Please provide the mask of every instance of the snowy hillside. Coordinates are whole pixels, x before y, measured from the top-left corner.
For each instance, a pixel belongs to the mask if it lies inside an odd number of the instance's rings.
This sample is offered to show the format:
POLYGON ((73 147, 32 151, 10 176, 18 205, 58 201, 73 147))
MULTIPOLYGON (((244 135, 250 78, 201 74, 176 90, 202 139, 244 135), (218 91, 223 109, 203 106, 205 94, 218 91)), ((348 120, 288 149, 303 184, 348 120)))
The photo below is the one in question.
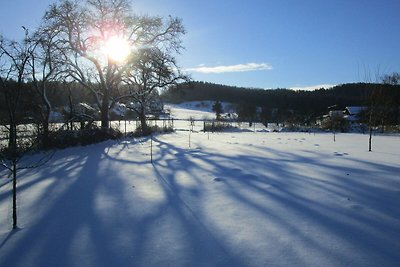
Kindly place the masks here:
MULTIPOLYGON (((191 117, 197 120, 211 119, 215 119, 215 112, 211 110, 215 101, 189 101, 191 102, 186 102, 179 104, 165 104, 164 108, 171 111, 171 117, 177 119, 187 120, 191 117)), ((235 113, 236 111, 234 105, 230 103, 225 102, 221 102, 224 113, 235 113)))
MULTIPOLYGON (((228 132, 215 134, 191 133, 191 147, 188 146, 189 132, 178 131, 172 134, 155 136, 153 140, 153 163, 150 162, 150 140, 146 138, 102 143, 95 145, 59 150, 47 166, 21 172, 18 186, 19 220, 20 229, 11 232, 11 186, 9 182, 0 187, 0 266, 286 266, 397 266, 400 261, 400 136, 377 136, 373 138, 373 152, 367 153, 368 135, 338 134, 334 143, 332 134, 228 132)), ((0 184, 5 184, 5 173, 1 172, 0 184)))

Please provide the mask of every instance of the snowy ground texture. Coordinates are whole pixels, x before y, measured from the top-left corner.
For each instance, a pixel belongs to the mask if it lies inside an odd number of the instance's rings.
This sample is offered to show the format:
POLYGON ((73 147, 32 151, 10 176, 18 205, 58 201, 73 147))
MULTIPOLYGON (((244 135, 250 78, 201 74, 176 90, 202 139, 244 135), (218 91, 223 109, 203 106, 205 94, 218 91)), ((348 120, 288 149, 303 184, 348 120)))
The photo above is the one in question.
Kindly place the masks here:
POLYGON ((58 151, 46 166, 21 172, 18 186, 19 229, 11 232, 11 183, 5 183, 4 172, 0 172, 0 266, 273 266, 400 266, 400 136, 374 136, 373 141, 373 152, 367 152, 368 136, 356 134, 338 134, 334 143, 332 134, 278 133, 239 131, 210 134, 199 132, 190 133, 191 147, 189 147, 189 131, 179 130, 172 134, 153 136, 153 163, 150 162, 150 139, 129 139, 122 141, 110 141, 85 147, 70 148, 58 151))

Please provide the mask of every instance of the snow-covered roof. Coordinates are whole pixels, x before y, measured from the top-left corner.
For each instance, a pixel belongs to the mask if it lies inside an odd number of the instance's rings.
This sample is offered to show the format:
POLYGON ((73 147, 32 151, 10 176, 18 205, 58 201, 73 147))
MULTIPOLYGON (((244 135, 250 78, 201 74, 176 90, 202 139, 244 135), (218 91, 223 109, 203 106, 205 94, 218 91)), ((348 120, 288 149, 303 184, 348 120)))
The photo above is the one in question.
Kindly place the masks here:
POLYGON ((349 107, 344 108, 348 111, 349 115, 357 115, 362 111, 367 109, 367 107, 363 106, 347 106, 349 107))

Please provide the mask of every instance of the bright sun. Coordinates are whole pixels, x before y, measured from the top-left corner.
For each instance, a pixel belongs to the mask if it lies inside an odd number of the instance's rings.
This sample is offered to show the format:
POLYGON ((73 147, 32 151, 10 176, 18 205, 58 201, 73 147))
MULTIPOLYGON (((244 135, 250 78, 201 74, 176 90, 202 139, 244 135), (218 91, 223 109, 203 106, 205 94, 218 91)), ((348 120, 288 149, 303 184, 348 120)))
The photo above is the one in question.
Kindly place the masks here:
POLYGON ((112 60, 118 63, 120 63, 126 60, 128 56, 131 52, 131 46, 128 41, 124 39, 117 36, 111 36, 105 43, 102 49, 103 53, 109 57, 112 60))

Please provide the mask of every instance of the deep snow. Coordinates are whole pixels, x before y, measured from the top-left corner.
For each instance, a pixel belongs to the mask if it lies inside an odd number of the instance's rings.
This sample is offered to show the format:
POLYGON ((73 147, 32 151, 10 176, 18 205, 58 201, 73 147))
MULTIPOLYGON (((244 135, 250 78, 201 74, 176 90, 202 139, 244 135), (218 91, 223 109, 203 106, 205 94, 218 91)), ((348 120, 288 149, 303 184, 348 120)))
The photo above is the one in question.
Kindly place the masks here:
MULTIPOLYGON (((189 131, 178 131, 172 134, 153 136, 153 165, 150 161, 150 138, 105 142, 91 146, 70 148, 58 151, 46 166, 21 172, 18 185, 19 229, 11 232, 11 183, 0 186, 0 266, 286 266, 398 266, 400 259, 400 136, 373 136, 373 152, 367 152, 368 136, 357 134, 338 134, 334 143, 332 134, 241 132, 229 132, 210 134, 199 132, 191 133, 191 147, 188 146, 189 131)), ((2 171, 0 185, 6 179, 2 171)))

